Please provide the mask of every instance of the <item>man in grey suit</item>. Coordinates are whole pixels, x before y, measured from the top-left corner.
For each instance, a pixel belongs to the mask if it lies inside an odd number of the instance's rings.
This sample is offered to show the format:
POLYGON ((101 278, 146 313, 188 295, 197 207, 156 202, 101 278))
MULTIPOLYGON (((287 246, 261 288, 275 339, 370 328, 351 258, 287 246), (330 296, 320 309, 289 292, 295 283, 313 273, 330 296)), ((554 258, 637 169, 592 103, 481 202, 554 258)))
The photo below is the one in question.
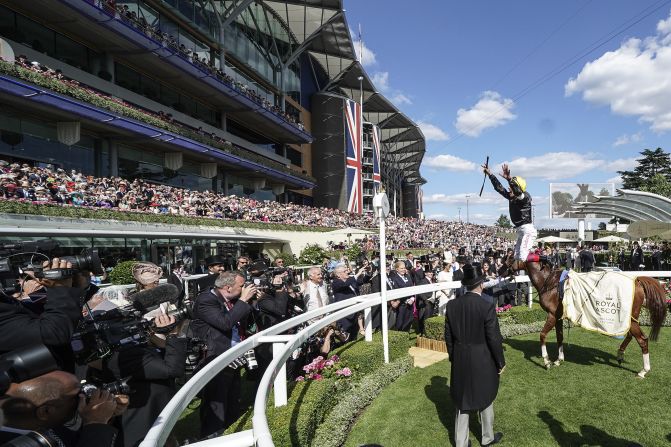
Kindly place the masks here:
POLYGON ((494 419, 493 402, 498 392, 499 378, 505 367, 501 335, 493 301, 490 296, 482 295, 484 276, 479 266, 465 264, 463 268, 464 276, 461 283, 467 289, 467 293, 449 302, 446 311, 445 338, 451 363, 450 393, 457 410, 455 425, 455 446, 460 447, 470 446, 469 435, 469 415, 473 412, 480 412, 482 423, 482 446, 498 444, 503 436, 502 432, 494 433, 493 427, 494 419))

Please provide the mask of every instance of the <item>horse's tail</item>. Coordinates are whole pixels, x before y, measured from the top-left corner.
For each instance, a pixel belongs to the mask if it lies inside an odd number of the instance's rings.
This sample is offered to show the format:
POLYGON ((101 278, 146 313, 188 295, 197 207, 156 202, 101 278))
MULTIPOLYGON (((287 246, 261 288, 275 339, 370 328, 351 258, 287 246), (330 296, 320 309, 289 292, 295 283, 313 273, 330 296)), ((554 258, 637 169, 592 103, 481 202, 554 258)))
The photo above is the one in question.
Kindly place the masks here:
POLYGON ((667 309, 666 306, 664 289, 660 286, 659 282, 655 278, 645 277, 638 277, 637 280, 638 284, 643 288, 647 308, 649 310, 652 326, 650 337, 651 341, 656 341, 665 318, 667 309))

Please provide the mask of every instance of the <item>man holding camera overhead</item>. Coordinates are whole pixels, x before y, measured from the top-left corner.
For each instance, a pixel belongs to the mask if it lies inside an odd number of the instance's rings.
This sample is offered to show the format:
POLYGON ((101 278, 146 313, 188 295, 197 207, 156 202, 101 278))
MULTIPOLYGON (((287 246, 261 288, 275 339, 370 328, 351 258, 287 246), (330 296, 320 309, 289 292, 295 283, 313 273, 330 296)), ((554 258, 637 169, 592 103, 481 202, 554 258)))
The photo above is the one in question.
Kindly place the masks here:
MULTIPOLYGON (((60 368, 69 371, 74 371, 74 358, 70 345, 70 340, 76 325, 81 316, 81 304, 88 286, 88 272, 85 278, 77 274, 72 277, 56 280, 44 278, 35 278, 31 270, 26 276, 22 292, 26 292, 30 284, 35 284, 46 288, 46 299, 43 312, 37 313, 23 305, 22 297, 0 296, 0 354, 32 345, 43 344, 48 347, 56 359, 60 368)), ((49 270, 72 269, 72 263, 58 258, 54 258, 49 262, 45 262, 43 267, 45 272, 49 270)))
MULTIPOLYGON (((212 289, 204 291, 197 297, 194 309, 194 318, 191 327, 195 336, 205 341, 208 348, 203 365, 210 361, 245 339, 248 319, 252 311, 250 303, 258 294, 255 285, 245 285, 245 277, 238 271, 220 273, 212 289)), ((202 399, 200 408, 201 428, 201 436, 205 437, 228 428, 238 418, 240 410, 240 368, 227 367, 206 385, 202 391, 202 399)))

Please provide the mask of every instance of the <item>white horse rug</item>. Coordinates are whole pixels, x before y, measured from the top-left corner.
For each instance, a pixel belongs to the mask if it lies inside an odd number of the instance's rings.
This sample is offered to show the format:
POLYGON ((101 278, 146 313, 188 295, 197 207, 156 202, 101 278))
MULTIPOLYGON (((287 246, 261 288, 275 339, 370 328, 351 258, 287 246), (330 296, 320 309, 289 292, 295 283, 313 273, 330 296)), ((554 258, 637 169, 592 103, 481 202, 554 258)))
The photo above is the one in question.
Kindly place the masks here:
POLYGON ((622 273, 614 272, 601 272, 579 273, 570 271, 565 281, 563 302, 564 310, 564 317, 586 329, 609 335, 623 335, 627 333, 630 327, 635 286, 635 278, 622 273))

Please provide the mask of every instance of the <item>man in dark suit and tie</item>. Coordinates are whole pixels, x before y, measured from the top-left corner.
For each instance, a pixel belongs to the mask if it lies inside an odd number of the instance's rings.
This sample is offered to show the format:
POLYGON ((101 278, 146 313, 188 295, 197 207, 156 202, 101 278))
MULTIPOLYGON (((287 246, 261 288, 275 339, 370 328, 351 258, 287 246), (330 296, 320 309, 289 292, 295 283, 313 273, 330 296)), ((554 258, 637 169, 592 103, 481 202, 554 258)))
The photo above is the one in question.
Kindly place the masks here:
POLYGON ((450 394, 457 410, 455 424, 455 446, 460 447, 469 447, 469 412, 480 412, 482 423, 482 445, 492 445, 500 443, 503 433, 494 433, 493 427, 494 419, 493 402, 498 392, 499 378, 505 367, 501 335, 492 297, 482 295, 484 276, 479 266, 475 267, 467 263, 463 267, 464 276, 461 283, 467 288, 467 293, 449 302, 446 311, 445 338, 451 364, 450 394))
MULTIPOLYGON (((204 340, 208 348, 206 362, 210 361, 246 338, 247 320, 252 311, 250 301, 257 296, 257 290, 254 285, 244 286, 245 278, 238 272, 224 272, 216 277, 214 287, 206 290, 197 297, 194 308, 194 318, 191 324, 194 336, 204 340)), ((240 370, 227 367, 206 385, 202 392, 203 399, 200 406, 201 436, 204 437, 227 428, 238 418, 240 411, 240 370)))
MULTIPOLYGON (((413 308, 415 297, 411 296, 397 300, 390 301, 392 307, 397 306, 397 313, 395 325, 393 329, 400 331, 409 331, 414 318, 413 308)), ((396 289, 415 286, 412 277, 407 270, 406 263, 402 260, 397 260, 394 265, 394 269, 389 275, 389 281, 393 285, 393 289, 396 289)))
POLYGON ((198 288, 197 293, 201 293, 210 289, 214 286, 214 283, 219 274, 224 271, 225 263, 226 260, 223 256, 216 255, 205 258, 205 262, 208 270, 208 276, 203 277, 196 280, 196 283, 198 288))

